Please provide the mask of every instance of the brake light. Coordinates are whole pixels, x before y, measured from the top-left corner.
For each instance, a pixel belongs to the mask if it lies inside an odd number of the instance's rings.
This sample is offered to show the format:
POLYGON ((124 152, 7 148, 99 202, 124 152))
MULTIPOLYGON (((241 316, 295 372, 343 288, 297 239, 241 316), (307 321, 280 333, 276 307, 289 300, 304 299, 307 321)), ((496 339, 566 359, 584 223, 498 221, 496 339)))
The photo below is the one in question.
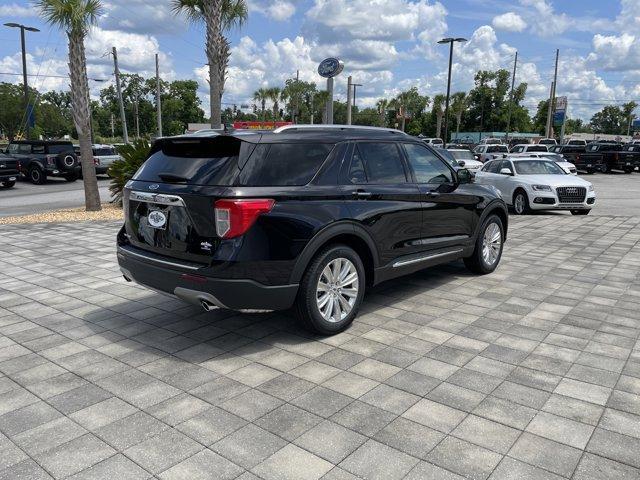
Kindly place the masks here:
POLYGON ((100 165, 100 160, 98 158, 94 157, 93 159, 94 165, 100 165))
POLYGON ((219 237, 224 238, 233 238, 244 234, 254 223, 259 215, 270 212, 275 204, 275 200, 271 199, 222 199, 216 201, 214 205, 215 211, 216 231, 219 237))
POLYGON ((48 166, 49 165, 55 165, 55 161, 56 157, 51 155, 47 155, 46 158, 48 166))

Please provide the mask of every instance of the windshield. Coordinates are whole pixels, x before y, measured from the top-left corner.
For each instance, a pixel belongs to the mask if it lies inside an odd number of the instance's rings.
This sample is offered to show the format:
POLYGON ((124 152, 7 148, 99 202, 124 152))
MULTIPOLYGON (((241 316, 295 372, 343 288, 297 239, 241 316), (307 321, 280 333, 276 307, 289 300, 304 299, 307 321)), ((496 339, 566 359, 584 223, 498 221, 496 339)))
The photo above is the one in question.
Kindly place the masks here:
POLYGON ((451 166, 456 168, 460 166, 457 161, 456 158, 451 151, 444 149, 439 149, 439 152, 441 155, 451 166))
POLYGON ((545 154, 541 155, 542 157, 547 158, 556 162, 564 162, 566 161, 564 157, 563 156, 556 153, 547 153, 549 154, 545 154))
POLYGON ((505 145, 492 145, 487 148, 487 153, 508 153, 508 147, 505 145))
POLYGON ((564 175, 567 173, 559 167, 555 162, 543 160, 527 160, 523 161, 515 161, 514 163, 517 174, 522 175, 534 175, 545 174, 564 175))
POLYGON ((449 150, 449 152, 455 159, 460 160, 475 160, 475 158, 472 152, 468 150, 449 150))
POLYGON ((93 151, 94 156, 111 156, 116 155, 116 152, 114 148, 106 147, 101 147, 99 148, 94 148, 93 151))

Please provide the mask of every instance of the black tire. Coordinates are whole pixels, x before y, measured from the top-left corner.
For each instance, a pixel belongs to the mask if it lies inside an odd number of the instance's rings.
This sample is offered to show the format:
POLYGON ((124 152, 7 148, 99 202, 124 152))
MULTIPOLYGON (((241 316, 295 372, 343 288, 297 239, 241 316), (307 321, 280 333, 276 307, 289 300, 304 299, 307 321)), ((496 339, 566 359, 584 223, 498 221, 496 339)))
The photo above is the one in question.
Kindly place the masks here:
POLYGON ((631 174, 633 171, 633 169, 625 169, 624 172, 626 174, 631 174))
POLYGON ((75 173, 71 173, 73 174, 69 174, 64 177, 67 182, 75 182, 79 178, 77 174, 75 173))
POLYGON ((590 175, 594 174, 594 170, 592 169, 588 169, 587 168, 586 173, 590 175))
POLYGON ((601 172, 605 174, 607 174, 612 173, 610 168, 609 168, 608 164, 603 164, 601 167, 601 172))
POLYGON ((40 167, 36 166, 29 167, 28 175, 29 179, 33 184, 40 185, 44 184, 46 181, 46 174, 40 167))
POLYGON ((4 188, 12 188, 15 184, 17 182, 13 181, 4 181, 6 182, 1 182, 0 185, 4 188))
POLYGON ((473 254, 469 257, 463 259, 466 267, 472 272, 478 274, 487 274, 492 272, 496 269, 500 262, 504 244, 504 227, 501 219, 496 215, 489 215, 482 224, 477 237, 473 254), (490 227, 497 224, 500 235, 500 244, 497 256, 493 262, 487 261, 483 254, 485 234, 490 227))
POLYGON ((512 206, 513 204, 513 210, 516 215, 525 215, 530 213, 530 209, 528 197, 525 191, 521 189, 519 189, 514 192, 513 201, 512 206), (518 197, 521 196, 523 203, 521 208, 518 202, 518 197))
MULTIPOLYGON (((297 317, 306 328, 316 333, 324 335, 333 335, 346 329, 356 317, 364 296, 366 282, 364 265, 358 254, 347 245, 330 245, 318 253, 308 266, 300 285, 294 309, 297 317), (324 318, 317 303, 318 295, 318 287, 321 276, 329 264, 336 259, 348 259, 356 269, 358 286, 354 302, 348 314, 342 319, 338 321, 331 321, 324 318)), ((346 295, 341 298, 346 299, 346 295)), ((327 291, 326 295, 331 294, 327 291)))
POLYGON ((589 209, 573 209, 575 210, 571 210, 571 214, 574 215, 587 215, 589 214, 591 210, 589 209))

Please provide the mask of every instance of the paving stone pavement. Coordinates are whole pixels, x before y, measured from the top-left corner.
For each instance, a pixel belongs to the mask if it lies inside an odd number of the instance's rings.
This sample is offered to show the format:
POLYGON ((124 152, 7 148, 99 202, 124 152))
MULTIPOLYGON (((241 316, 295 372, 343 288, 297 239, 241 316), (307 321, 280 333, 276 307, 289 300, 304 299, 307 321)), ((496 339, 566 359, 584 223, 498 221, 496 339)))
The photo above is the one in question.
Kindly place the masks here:
POLYGON ((466 273, 460 261, 379 286, 368 295, 361 315, 347 332, 327 338, 309 336, 286 314, 241 314, 225 311, 206 313, 175 300, 122 281, 116 262, 114 243, 117 223, 0 227, 0 479, 265 479, 523 479, 638 479, 640 470, 640 217, 535 216, 513 219, 502 263, 496 273, 481 277, 466 273))

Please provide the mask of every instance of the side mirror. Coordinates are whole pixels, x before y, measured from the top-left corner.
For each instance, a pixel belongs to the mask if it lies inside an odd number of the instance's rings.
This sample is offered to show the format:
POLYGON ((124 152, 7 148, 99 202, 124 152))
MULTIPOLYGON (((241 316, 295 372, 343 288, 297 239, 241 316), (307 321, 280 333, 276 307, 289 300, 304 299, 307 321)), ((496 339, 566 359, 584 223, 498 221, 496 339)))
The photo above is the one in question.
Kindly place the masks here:
POLYGON ((464 167, 465 165, 465 161, 463 160, 458 160, 458 163, 460 167, 464 167))
POLYGON ((472 173, 468 169, 464 168, 458 169, 457 172, 458 184, 467 184, 472 183, 474 177, 472 173))
POLYGON ((473 156, 477 159, 476 160, 480 161, 481 154, 480 156, 480 154, 476 154, 473 156))
POLYGON ((500 170, 500 174, 505 175, 509 175, 509 176, 513 175, 513 172, 508 168, 503 168, 500 170))

